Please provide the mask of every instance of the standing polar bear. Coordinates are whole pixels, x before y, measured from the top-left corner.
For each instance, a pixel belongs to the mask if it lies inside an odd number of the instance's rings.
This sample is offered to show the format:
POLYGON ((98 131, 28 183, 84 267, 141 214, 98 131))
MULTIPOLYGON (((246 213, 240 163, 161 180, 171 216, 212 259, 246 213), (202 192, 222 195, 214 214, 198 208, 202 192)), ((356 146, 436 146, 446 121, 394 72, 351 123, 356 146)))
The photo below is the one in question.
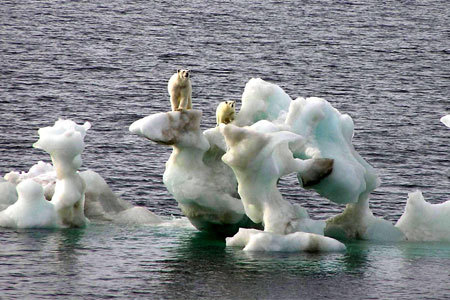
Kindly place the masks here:
POLYGON ((222 101, 218 106, 216 110, 216 118, 217 126, 222 123, 227 124, 231 123, 235 118, 235 101, 222 101))
POLYGON ((191 98, 192 94, 192 89, 190 77, 190 70, 179 69, 177 72, 172 75, 168 83, 168 90, 170 97, 172 111, 176 111, 184 109, 192 109, 192 102, 191 98))

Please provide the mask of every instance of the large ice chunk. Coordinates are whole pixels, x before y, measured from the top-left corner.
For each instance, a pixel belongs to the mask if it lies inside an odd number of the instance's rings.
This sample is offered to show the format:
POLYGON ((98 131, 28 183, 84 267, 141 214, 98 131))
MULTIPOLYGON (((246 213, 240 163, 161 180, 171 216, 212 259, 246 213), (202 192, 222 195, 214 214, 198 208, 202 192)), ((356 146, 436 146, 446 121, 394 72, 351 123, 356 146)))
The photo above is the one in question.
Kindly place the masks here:
POLYGON ((211 129, 204 135, 200 129, 201 110, 183 110, 174 112, 160 113, 148 116, 131 124, 130 131, 136 134, 147 138, 158 143, 166 145, 172 145, 173 151, 167 163, 163 178, 164 184, 177 201, 182 211, 198 229, 208 231, 221 231, 227 234, 236 232, 240 226, 255 226, 245 215, 242 203, 237 193, 237 183, 231 170, 220 159, 225 151, 225 144, 218 129, 211 129))
POLYGON ((334 159, 333 171, 330 175, 316 184, 305 184, 300 175, 299 180, 305 188, 313 189, 333 202, 347 205, 343 213, 328 220, 325 230, 326 235, 338 238, 356 238, 374 240, 396 241, 404 238, 403 234, 390 222, 374 216, 369 207, 369 194, 379 186, 380 181, 373 167, 368 164, 355 150, 352 141, 354 130, 354 124, 352 118, 346 114, 342 114, 322 98, 299 98, 292 101, 285 124, 290 126, 291 130, 304 137, 305 143, 301 148, 294 150, 294 156, 302 158, 317 158, 324 157, 334 159))
POLYGON ((380 182, 374 170, 355 150, 352 144, 354 125, 350 116, 346 114, 342 114, 330 105, 326 100, 319 98, 299 98, 292 101, 286 121, 286 124, 290 126, 292 131, 302 136, 306 142, 303 148, 294 151, 294 156, 301 158, 330 158, 334 159, 334 165, 332 174, 317 184, 306 186, 315 190, 320 194, 332 201, 338 203, 357 203, 361 197, 365 197, 378 186, 380 182))
POLYGON ((380 183, 375 171, 355 150, 352 144, 354 125, 353 121, 349 115, 342 114, 330 105, 326 100, 318 98, 298 98, 293 101, 275 85, 265 82, 260 79, 252 79, 247 85, 244 93, 242 107, 246 108, 243 113, 239 112, 236 124, 245 125, 252 124, 251 128, 261 133, 274 133, 278 131, 289 131, 301 137, 294 143, 289 143, 288 147, 295 159, 334 159, 333 169, 330 175, 320 180, 315 180, 315 168, 310 168, 308 173, 302 172, 298 174, 299 181, 303 187, 314 190, 335 203, 348 204, 343 213, 327 221, 325 233, 335 237, 346 238, 380 239, 395 240, 403 239, 402 233, 389 222, 373 216, 368 203, 370 194, 380 183), (247 111, 258 112, 253 114, 247 111))
MULTIPOLYGON (((315 160, 304 161, 293 157, 292 153, 289 149, 289 144, 298 144, 303 138, 291 132, 283 131, 268 133, 261 133, 254 130, 250 127, 240 127, 230 124, 219 126, 229 148, 221 159, 234 170, 238 183, 238 191, 244 205, 246 214, 253 222, 258 223, 262 222, 266 231, 282 234, 286 234, 300 230, 300 222, 302 218, 291 203, 283 199, 277 187, 277 181, 283 176, 294 172, 303 174, 316 165, 315 160)), ((318 174, 317 182, 331 171, 332 161, 318 174)))
POLYGON ((45 227, 62 226, 74 226, 78 227, 86 225, 89 221, 84 215, 85 183, 76 170, 82 165, 81 154, 84 148, 84 137, 90 126, 89 122, 79 125, 72 121, 59 119, 53 126, 39 129, 39 139, 33 146, 49 153, 54 166, 41 162, 31 168, 28 173, 11 172, 5 176, 9 183, 17 186, 18 200, 3 212, 15 221, 8 223, 3 223, 3 226, 20 227, 45 227), (48 221, 51 209, 55 211, 59 222, 48 221), (44 191, 47 197, 51 198, 50 204, 45 200, 44 191), (53 179, 56 174, 56 184, 53 179), (33 217, 36 222, 30 222, 33 217))

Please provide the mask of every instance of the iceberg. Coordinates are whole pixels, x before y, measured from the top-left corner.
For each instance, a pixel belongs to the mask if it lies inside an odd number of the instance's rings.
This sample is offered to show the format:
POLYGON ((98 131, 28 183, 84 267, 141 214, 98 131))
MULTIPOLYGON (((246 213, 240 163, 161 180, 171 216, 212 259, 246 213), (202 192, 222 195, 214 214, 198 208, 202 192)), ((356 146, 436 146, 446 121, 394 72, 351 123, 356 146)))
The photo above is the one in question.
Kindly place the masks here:
POLYGON ((254 107, 259 116, 269 116, 264 122, 259 118, 252 117, 243 122, 240 111, 236 119, 245 124, 264 132, 287 131, 297 134, 300 138, 288 148, 296 159, 333 159, 333 169, 330 175, 318 181, 308 180, 304 173, 298 172, 299 183, 305 188, 314 190, 331 201, 340 204, 348 204, 343 213, 327 221, 324 233, 329 236, 345 239, 353 238, 399 240, 404 238, 402 233, 389 222, 382 219, 374 217, 369 208, 369 195, 381 183, 375 171, 355 150, 352 144, 354 125, 352 118, 346 114, 342 114, 334 108, 326 100, 314 97, 308 98, 299 98, 286 102, 287 95, 281 93, 275 85, 253 78, 246 86, 246 90, 250 87, 250 92, 244 91, 242 107, 254 107), (275 107, 276 113, 272 114, 260 112, 269 107, 275 107), (261 84, 262 93, 255 92, 261 84), (255 124, 253 120, 259 120, 255 124), (266 105, 269 101, 271 105, 266 105))
POLYGON ((290 247, 248 246, 241 244, 256 240, 272 241, 279 244, 294 245, 297 250, 314 248, 307 245, 309 240, 320 241, 325 246, 331 239, 336 247, 316 249, 341 249, 345 246, 331 237, 342 239, 404 240, 404 234, 391 223, 372 215, 369 206, 369 195, 381 183, 374 169, 357 153, 352 144, 354 123, 350 116, 340 113, 325 100, 318 98, 298 98, 294 101, 278 86, 260 79, 251 79, 246 85, 242 98, 242 106, 234 122, 201 132, 200 127, 201 111, 191 110, 153 114, 131 124, 129 130, 133 133, 151 140, 159 144, 172 146, 173 150, 167 163, 163 179, 166 186, 192 224, 200 230, 219 232, 237 236, 227 239, 227 245, 238 245, 246 249, 286 249, 290 247), (300 186, 317 192, 335 203, 348 205, 343 213, 327 221, 311 219, 305 209, 284 199, 276 185, 281 177, 292 173, 297 174, 300 186))
MULTIPOLYGON (((420 190, 414 191, 416 192, 409 193, 404 212, 397 222, 395 226, 403 232, 408 241, 425 242, 433 241, 434 242, 450 242, 450 200, 437 204, 433 204, 426 202, 420 190)), ((439 120, 448 127, 450 127, 450 115, 446 115, 439 120)))

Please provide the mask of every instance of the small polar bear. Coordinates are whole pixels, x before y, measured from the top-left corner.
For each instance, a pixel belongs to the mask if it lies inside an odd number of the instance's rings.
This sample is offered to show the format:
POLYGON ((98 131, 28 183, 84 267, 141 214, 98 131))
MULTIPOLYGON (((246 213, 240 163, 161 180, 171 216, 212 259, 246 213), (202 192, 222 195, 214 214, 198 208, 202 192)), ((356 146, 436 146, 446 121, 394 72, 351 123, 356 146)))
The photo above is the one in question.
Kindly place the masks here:
POLYGON ((217 126, 222 123, 227 124, 231 123, 235 118, 235 101, 222 101, 218 106, 216 110, 216 118, 217 126))
POLYGON ((168 90, 170 97, 172 111, 176 111, 184 109, 192 109, 192 102, 191 98, 192 94, 192 89, 190 77, 190 70, 179 69, 177 72, 172 75, 168 83, 168 90))

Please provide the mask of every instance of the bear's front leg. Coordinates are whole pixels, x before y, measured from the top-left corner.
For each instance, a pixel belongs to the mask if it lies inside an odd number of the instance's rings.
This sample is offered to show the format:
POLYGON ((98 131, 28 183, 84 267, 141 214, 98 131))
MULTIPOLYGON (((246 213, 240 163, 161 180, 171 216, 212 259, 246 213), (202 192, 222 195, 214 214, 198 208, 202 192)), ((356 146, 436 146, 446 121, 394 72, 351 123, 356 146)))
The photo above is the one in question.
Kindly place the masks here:
POLYGON ((178 110, 180 110, 185 109, 185 110, 189 108, 188 105, 189 107, 189 99, 186 97, 182 97, 179 105, 178 110))
POLYGON ((172 96, 170 97, 171 107, 172 111, 177 111, 178 109, 178 101, 174 98, 176 97, 172 96))

